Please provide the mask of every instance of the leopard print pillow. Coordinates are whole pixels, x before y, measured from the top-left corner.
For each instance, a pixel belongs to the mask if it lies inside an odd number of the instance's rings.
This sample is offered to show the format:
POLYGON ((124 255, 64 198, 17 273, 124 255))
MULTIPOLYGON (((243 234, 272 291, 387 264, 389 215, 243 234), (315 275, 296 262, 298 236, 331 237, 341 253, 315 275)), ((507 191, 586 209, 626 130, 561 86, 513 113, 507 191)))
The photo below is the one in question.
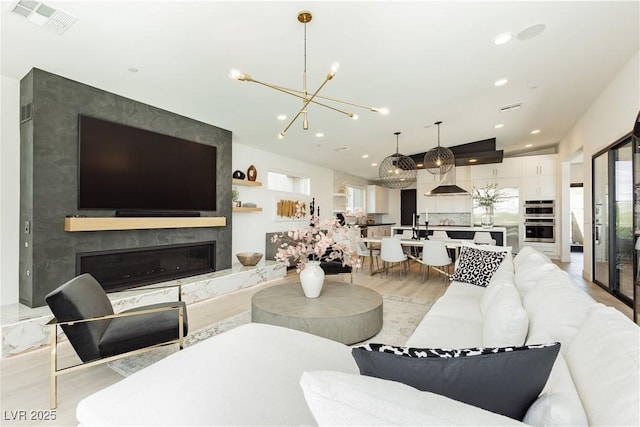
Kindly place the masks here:
POLYGON ((451 280, 472 284, 477 286, 486 287, 489 283, 491 278, 506 256, 506 252, 487 251, 467 246, 461 248, 458 264, 451 278, 451 280))

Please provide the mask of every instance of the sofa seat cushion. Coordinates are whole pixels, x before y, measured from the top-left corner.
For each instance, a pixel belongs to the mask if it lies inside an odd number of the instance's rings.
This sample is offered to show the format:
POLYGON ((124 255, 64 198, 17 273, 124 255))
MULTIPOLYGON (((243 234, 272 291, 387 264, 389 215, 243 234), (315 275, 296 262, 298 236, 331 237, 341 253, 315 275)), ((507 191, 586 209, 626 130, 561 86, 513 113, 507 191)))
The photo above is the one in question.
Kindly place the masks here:
POLYGON ((593 299, 577 287, 567 273, 558 269, 554 270, 541 277, 536 285, 524 296, 523 305, 529 317, 529 335, 534 336, 538 333, 546 332, 551 340, 562 342, 561 352, 566 352, 573 338, 583 323, 595 303, 593 299))
POLYGON ((377 378, 332 371, 313 371, 303 373, 300 381, 307 403, 319 426, 387 426, 391 425, 406 426, 503 426, 523 424, 513 419, 484 410, 437 394, 421 391, 401 383, 377 378))
POLYGON ((477 348, 448 350, 442 349, 397 347, 381 344, 370 343, 351 349, 361 374, 401 382, 423 391, 429 391, 516 419, 521 420, 529 407, 534 402, 546 383, 559 349, 558 343, 529 347, 477 348))
POLYGON ((460 313, 453 312, 451 316, 441 315, 435 315, 429 312, 420 323, 406 343, 407 346, 416 347, 461 348, 466 347, 478 347, 482 346, 483 322, 481 318, 477 319, 472 319, 452 316, 460 313))
POLYGON ((445 294, 441 298, 441 299, 459 296, 468 297, 473 298, 479 301, 482 297, 485 291, 485 288, 476 286, 468 283, 456 281, 452 281, 447 288, 445 294))
POLYGON ((599 304, 595 304, 566 352, 566 360, 587 414, 590 425, 640 425, 640 341, 640 328, 616 309, 599 304))
POLYGON ((299 382, 302 372, 309 370, 334 370, 357 374, 358 368, 351 355, 350 348, 337 342, 291 329, 262 324, 246 324, 210 338, 176 353, 82 400, 77 407, 76 416, 81 425, 311 425, 316 423, 306 404, 299 382))

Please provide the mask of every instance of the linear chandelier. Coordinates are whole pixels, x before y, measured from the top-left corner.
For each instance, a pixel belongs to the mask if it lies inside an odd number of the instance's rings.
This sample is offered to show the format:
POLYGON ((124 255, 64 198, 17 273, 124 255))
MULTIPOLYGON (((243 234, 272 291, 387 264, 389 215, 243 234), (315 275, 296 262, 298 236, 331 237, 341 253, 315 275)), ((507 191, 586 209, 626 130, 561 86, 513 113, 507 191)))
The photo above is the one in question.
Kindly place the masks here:
POLYGON ((309 125, 307 107, 312 103, 335 111, 346 115, 354 120, 358 120, 358 115, 350 111, 346 111, 340 108, 319 101, 319 99, 336 103, 353 106, 366 109, 383 114, 388 114, 388 109, 378 107, 361 105, 356 103, 323 96, 318 94, 328 82, 336 75, 339 64, 333 63, 330 70, 326 75, 325 79, 315 91, 309 92, 307 86, 307 35, 306 24, 312 20, 312 13, 306 10, 299 12, 297 18, 300 23, 304 24, 304 59, 303 82, 302 90, 292 89, 254 79, 250 74, 243 73, 236 69, 230 70, 229 77, 235 80, 253 82, 285 93, 301 99, 303 104, 298 112, 288 124, 279 134, 280 139, 284 138, 285 134, 296 120, 302 115, 303 119, 303 129, 308 131, 309 125))

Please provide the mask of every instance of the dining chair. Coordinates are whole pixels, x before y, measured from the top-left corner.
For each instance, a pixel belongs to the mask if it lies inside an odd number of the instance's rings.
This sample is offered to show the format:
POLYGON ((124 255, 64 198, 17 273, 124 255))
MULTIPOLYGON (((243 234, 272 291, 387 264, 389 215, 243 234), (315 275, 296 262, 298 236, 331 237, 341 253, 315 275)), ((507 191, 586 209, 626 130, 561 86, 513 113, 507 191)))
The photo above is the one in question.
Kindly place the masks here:
POLYGON ((423 244, 422 257, 423 258, 416 260, 422 264, 423 276, 423 283, 424 281, 424 271, 426 266, 427 274, 427 279, 429 276, 429 269, 431 268, 443 274, 446 280, 449 276, 449 267, 452 263, 452 260, 446 247, 445 243, 441 240, 425 240, 423 244), (447 271, 442 270, 441 267, 447 266, 447 271))
POLYGON ((488 232, 475 232, 473 240, 474 245, 475 244, 482 245, 482 244, 495 246, 496 244, 496 240, 492 238, 491 234, 488 232))
POLYGON ((379 269, 378 260, 379 255, 380 257, 380 249, 369 249, 363 241, 356 241, 356 250, 357 254, 361 261, 361 263, 364 267, 364 262, 365 258, 369 257, 370 271, 373 271, 373 264, 376 263, 376 270, 379 269))
POLYGON ((392 263, 392 268, 395 263, 402 263, 403 269, 405 269, 408 265, 408 257, 406 253, 404 253, 400 240, 396 238, 391 238, 387 237, 381 239, 381 252, 380 256, 384 264, 385 272, 388 272, 388 263, 392 263))
POLYGON ((447 232, 443 230, 434 230, 433 234, 428 238, 431 240, 445 240, 450 239, 450 238, 447 232))

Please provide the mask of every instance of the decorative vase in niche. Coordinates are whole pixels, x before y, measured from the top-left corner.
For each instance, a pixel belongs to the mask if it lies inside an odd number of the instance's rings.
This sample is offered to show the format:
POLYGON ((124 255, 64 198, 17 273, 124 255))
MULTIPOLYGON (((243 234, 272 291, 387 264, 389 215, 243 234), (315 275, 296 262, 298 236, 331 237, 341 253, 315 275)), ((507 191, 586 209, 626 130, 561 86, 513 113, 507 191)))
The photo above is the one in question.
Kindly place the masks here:
POLYGON ((494 212, 493 205, 484 205, 485 211, 481 218, 481 226, 484 228, 493 228, 494 222, 494 212))
POLYGON ((319 296, 322 290, 325 274, 320 265, 320 261, 307 261, 304 269, 299 274, 300 281, 305 295, 308 298, 315 298, 319 296))

